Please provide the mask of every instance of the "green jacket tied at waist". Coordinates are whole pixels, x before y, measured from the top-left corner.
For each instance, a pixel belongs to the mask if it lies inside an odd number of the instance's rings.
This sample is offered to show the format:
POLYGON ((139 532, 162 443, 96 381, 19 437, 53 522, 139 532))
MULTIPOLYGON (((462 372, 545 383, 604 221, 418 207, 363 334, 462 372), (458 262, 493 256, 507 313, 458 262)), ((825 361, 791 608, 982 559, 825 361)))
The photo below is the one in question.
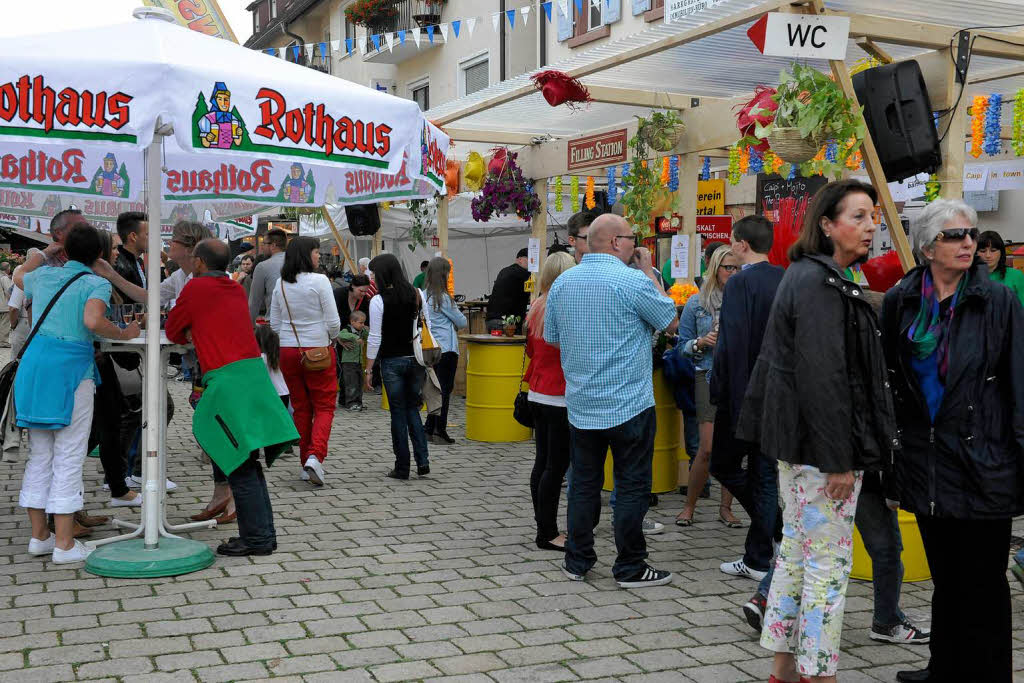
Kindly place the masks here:
POLYGON ((267 465, 299 438, 292 419, 277 394, 261 357, 236 361, 204 374, 205 391, 196 407, 193 419, 193 433, 198 443, 227 476, 245 462, 252 452, 262 448, 266 449, 267 465))

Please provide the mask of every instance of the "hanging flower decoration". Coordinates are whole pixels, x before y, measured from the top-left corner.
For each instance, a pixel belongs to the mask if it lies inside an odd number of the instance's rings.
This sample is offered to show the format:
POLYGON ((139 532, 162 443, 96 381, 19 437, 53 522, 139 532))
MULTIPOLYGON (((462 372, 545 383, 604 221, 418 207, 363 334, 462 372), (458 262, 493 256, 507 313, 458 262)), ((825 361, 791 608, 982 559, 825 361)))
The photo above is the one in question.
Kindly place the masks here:
POLYGON ((706 181, 710 179, 710 166, 711 160, 709 156, 705 156, 703 159, 703 163, 700 180, 706 181))
POLYGON ((578 176, 571 176, 570 189, 571 210, 575 213, 580 210, 579 187, 579 180, 578 176))
POLYGON ((994 93, 989 96, 989 105, 987 110, 985 119, 983 148, 984 152, 990 156, 994 156, 1000 153, 1001 149, 1000 129, 1001 123, 1002 94, 994 93))
POLYGON ((593 176, 588 176, 586 181, 585 192, 585 205, 588 210, 594 209, 596 205, 595 194, 595 180, 593 176))
POLYGON ((763 161, 764 167, 769 173, 778 174, 780 167, 784 164, 783 160, 779 157, 770 149, 765 152, 763 161))
POLYGON ((757 148, 751 147, 749 150, 749 169, 750 173, 755 175, 761 173, 764 167, 763 157, 761 153, 757 148))
POLYGON ((559 212, 563 211, 563 180, 562 176, 557 176, 554 183, 555 203, 555 210, 559 212))
POLYGON ((687 283, 677 283, 672 285, 668 292, 669 297, 672 298, 677 307, 681 306, 685 306, 690 297, 699 294, 699 290, 695 285, 687 283))
POLYGON ((607 168, 607 187, 608 203, 609 207, 615 204, 617 200, 618 190, 616 183, 616 166, 611 166, 607 168))
POLYGON ((1017 156, 1024 155, 1024 87, 1015 93, 1012 127, 1012 137, 1011 144, 1014 151, 1017 156))
POLYGON ((931 202, 939 198, 940 188, 940 183, 938 182, 936 174, 931 174, 925 185, 925 193, 924 197, 926 202, 931 202))
POLYGON ((750 156, 748 147, 742 147, 739 151, 739 170, 742 175, 748 174, 749 170, 749 166, 750 156))
POLYGON ((971 145, 970 154, 975 158, 980 158, 983 148, 985 117, 988 107, 988 98, 984 96, 979 95, 974 97, 971 112, 971 145))
POLYGON ((677 191, 679 187, 679 157, 676 155, 672 155, 669 159, 669 173, 670 173, 668 185, 668 189, 673 192, 677 191))
POLYGON ((540 210, 541 200, 524 178, 521 170, 516 163, 517 153, 508 151, 500 173, 490 170, 485 179, 481 194, 474 198, 471 203, 472 217, 479 222, 488 222, 493 215, 505 215, 514 213, 525 221, 531 220, 540 210))
POLYGON ((846 153, 845 166, 851 170, 856 170, 862 166, 863 162, 861 150, 859 147, 853 149, 857 142, 855 138, 851 137, 846 141, 845 146, 847 151, 846 153))
POLYGON ((737 144, 729 148, 728 177, 728 181, 730 185, 737 185, 740 181, 741 176, 740 167, 740 152, 737 144))
POLYGON ((660 180, 662 186, 668 187, 670 177, 669 158, 664 156, 662 159, 662 166, 660 180))

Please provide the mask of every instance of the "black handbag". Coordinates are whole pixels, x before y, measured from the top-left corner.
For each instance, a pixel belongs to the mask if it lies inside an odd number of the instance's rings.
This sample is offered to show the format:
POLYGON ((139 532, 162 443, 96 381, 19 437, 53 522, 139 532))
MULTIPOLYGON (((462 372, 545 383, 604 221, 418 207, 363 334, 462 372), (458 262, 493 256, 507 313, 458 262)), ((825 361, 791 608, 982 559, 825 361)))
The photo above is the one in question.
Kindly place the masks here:
MULTIPOLYGON (((532 411, 529 405, 528 392, 522 390, 522 380, 520 383, 520 389, 514 401, 513 412, 513 416, 516 421, 523 426, 532 429, 535 427, 534 418, 532 411)), ((526 350, 526 346, 524 342, 523 360, 520 375, 521 379, 525 370, 526 350)), ((524 324, 524 333, 526 332, 524 324)))

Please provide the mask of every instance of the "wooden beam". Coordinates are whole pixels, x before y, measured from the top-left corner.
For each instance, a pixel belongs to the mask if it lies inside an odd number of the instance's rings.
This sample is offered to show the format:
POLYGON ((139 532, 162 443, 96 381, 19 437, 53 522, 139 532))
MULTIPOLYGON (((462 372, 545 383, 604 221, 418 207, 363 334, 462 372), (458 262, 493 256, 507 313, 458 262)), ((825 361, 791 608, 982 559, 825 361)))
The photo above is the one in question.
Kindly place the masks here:
POLYGON ((949 88, 955 84, 953 65, 947 50, 935 50, 909 58, 917 61, 921 70, 930 99, 932 111, 943 111, 953 105, 948 96, 949 88))
POLYGON ((939 183, 940 197, 948 199, 963 199, 963 174, 966 155, 965 137, 969 129, 967 111, 970 98, 960 95, 961 89, 953 77, 954 69, 953 62, 949 58, 946 62, 950 76, 950 83, 940 110, 956 109, 940 119, 939 130, 942 141, 940 145, 942 164, 935 175, 939 183))
POLYGON ((346 241, 341 237, 340 233, 325 206, 321 208, 322 214, 338 244, 339 248, 344 256, 346 262, 353 273, 358 273, 357 265, 350 255, 348 250, 346 241))
MULTIPOLYGON (((681 46, 754 21, 765 13, 778 10, 781 4, 779 0, 770 0, 748 9, 690 30, 677 33, 645 45, 640 45, 621 53, 609 56, 581 66, 571 69, 566 72, 570 77, 581 78, 613 67, 656 54, 665 50, 681 46)), ((522 85, 480 101, 470 103, 459 109, 440 116, 433 120, 441 126, 538 92, 532 82, 527 82, 522 85)))
POLYGON ((862 37, 856 40, 856 43, 863 51, 883 64, 889 64, 894 61, 892 57, 868 37, 862 37))
MULTIPOLYGON (((855 39, 865 37, 880 42, 938 50, 949 50, 950 42, 961 27, 872 15, 852 14, 836 12, 836 15, 849 16, 851 20, 850 37, 855 39)), ((971 33, 974 44, 972 53, 981 56, 1018 60, 1024 60, 1024 36, 979 31, 971 33)))
POLYGON ((723 148, 728 149, 739 139, 740 135, 735 123, 735 118, 739 107, 750 101, 752 95, 749 94, 729 99, 713 99, 706 102, 702 100, 701 106, 687 111, 683 117, 686 127, 685 131, 674 151, 678 153, 699 152, 723 148))
POLYGON ((1024 65, 994 70, 977 76, 972 76, 968 73, 968 84, 979 84, 1024 75, 1024 65))
POLYGON ((436 216, 437 224, 437 231, 439 243, 439 250, 443 258, 448 258, 449 228, 449 201, 447 195, 443 195, 438 199, 436 216))
POLYGON ((521 133, 506 131, 494 131, 479 129, 463 128, 446 128, 445 130, 453 141, 490 144, 525 145, 532 144, 533 140, 538 135, 531 133, 521 133))
POLYGON ((705 99, 712 100, 720 98, 708 98, 687 94, 605 86, 587 85, 588 90, 594 102, 653 108, 682 110, 689 109, 694 98, 700 99, 702 105, 705 99))
POLYGON ((682 155, 679 171, 679 192, 680 206, 679 211, 682 221, 679 232, 689 240, 689 276, 686 281, 692 285, 697 274, 698 255, 699 249, 694 246, 692 235, 696 234, 696 221, 698 182, 698 153, 689 153, 682 155))
POLYGON ((531 294, 531 300, 535 300, 539 294, 539 273, 543 267, 547 248, 547 236, 548 182, 546 177, 534 180, 534 190, 540 198, 540 207, 537 213, 531 220, 531 237, 538 239, 540 244, 537 273, 532 274, 534 285, 531 294))
MULTIPOLYGON (((862 144, 864 162, 872 183, 878 194, 878 200, 880 204, 896 250, 905 273, 914 267, 915 263, 909 242, 903 230, 901 221, 890 191, 873 141, 868 131, 862 144)), ((848 68, 844 60, 830 60, 830 66, 836 82, 848 97, 856 101, 856 96, 848 68)), ((824 0, 813 0, 808 8, 813 13, 821 15, 829 14, 824 5, 824 0)))

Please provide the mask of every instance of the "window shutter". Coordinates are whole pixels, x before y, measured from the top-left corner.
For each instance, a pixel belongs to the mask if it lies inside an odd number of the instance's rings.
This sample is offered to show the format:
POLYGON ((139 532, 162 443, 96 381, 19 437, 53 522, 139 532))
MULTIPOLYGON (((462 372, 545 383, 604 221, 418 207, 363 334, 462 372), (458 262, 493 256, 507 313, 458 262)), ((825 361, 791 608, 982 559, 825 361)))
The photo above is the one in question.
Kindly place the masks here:
POLYGON ((651 0, 632 0, 632 11, 634 16, 638 15, 642 13, 651 9, 651 0))
POLYGON ((563 13, 560 3, 555 2, 558 22, 558 29, 557 40, 560 42, 567 40, 573 36, 573 21, 572 17, 574 11, 573 0, 569 0, 567 4, 568 9, 568 13, 563 13))
POLYGON ((611 24, 617 22, 621 19, 621 4, 622 0, 602 0, 605 2, 604 11, 604 24, 611 24))
POLYGON ((469 67, 464 70, 465 76, 465 93, 468 95, 488 87, 489 81, 489 61, 484 61, 480 63, 469 67))

